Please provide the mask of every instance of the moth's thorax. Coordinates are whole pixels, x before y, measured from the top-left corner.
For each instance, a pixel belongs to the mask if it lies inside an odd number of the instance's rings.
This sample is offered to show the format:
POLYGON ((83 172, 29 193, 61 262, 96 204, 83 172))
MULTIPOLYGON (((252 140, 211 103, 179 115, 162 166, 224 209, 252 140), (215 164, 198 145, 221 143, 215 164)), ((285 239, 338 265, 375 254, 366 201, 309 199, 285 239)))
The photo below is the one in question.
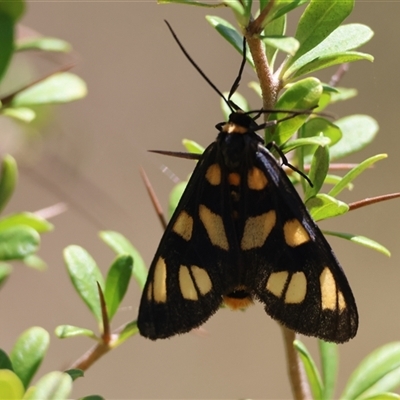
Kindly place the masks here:
POLYGON ((254 137, 256 133, 247 131, 245 134, 238 133, 227 133, 222 131, 217 139, 220 153, 222 156, 222 160, 225 167, 229 170, 233 172, 237 170, 242 170, 251 166, 257 150, 258 140, 254 137))

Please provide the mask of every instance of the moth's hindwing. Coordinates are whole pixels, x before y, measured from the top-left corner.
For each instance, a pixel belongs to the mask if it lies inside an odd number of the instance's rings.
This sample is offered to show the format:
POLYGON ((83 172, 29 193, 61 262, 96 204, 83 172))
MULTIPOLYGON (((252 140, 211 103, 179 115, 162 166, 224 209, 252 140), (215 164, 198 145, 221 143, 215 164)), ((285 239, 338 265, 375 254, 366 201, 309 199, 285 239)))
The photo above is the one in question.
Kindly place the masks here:
MULTIPOLYGON (((268 182, 263 193, 248 192, 255 198, 248 203, 260 202, 265 205, 258 211, 253 207, 250 215, 246 217, 249 222, 254 213, 258 215, 270 215, 267 238, 261 246, 253 241, 253 248, 247 244, 246 250, 242 249, 245 264, 253 271, 249 274, 247 285, 252 287, 257 298, 264 303, 266 312, 286 326, 300 333, 318 337, 327 341, 344 342, 354 337, 358 327, 358 314, 354 298, 346 277, 331 248, 317 225, 310 216, 298 194, 282 169, 268 150, 260 145, 254 166, 262 171, 268 182)), ((259 237, 259 233, 254 232, 254 237, 259 237)))
POLYGON ((283 170, 269 151, 261 145, 254 132, 241 126, 237 131, 232 123, 228 131, 221 131, 216 141, 207 148, 198 163, 174 214, 164 234, 150 268, 139 309, 138 326, 141 334, 152 339, 164 338, 191 330, 205 322, 220 306, 223 301, 234 308, 247 306, 254 298, 260 300, 270 316, 296 332, 335 342, 344 342, 355 336, 358 325, 357 307, 348 282, 326 239, 308 213, 302 201, 283 170))

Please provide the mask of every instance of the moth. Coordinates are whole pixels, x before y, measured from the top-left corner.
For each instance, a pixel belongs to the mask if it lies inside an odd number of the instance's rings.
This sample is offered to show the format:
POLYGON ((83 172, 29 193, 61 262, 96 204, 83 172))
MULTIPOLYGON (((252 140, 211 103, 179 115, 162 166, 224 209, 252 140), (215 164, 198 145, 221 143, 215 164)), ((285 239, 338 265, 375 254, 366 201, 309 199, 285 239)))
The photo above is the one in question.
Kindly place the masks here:
MULTIPOLYGON (((165 231, 150 267, 148 277, 141 299, 137 324, 141 335, 154 340, 187 332, 201 325, 224 304, 233 309, 244 309, 256 300, 264 304, 266 313, 285 326, 299 333, 338 343, 346 342, 357 334, 358 322, 357 307, 347 279, 327 240, 311 217, 293 185, 280 164, 257 133, 267 125, 257 124, 255 112, 241 112, 229 98, 238 86, 245 61, 245 43, 244 39, 244 56, 239 74, 227 100, 218 92, 232 109, 228 121, 215 125, 218 132, 216 140, 208 146, 200 157, 181 199, 165 231)), ((199 69, 169 27, 179 45, 194 66, 199 69)))

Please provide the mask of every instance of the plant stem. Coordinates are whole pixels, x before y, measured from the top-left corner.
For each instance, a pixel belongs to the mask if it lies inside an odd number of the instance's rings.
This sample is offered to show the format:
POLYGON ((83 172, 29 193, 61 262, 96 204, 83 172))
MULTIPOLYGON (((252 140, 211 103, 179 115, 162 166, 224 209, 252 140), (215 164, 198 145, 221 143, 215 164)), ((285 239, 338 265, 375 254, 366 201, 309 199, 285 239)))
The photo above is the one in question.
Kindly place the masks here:
MULTIPOLYGON (((268 64, 264 49, 264 45, 260 39, 248 33, 246 37, 247 42, 254 61, 256 71, 259 81, 262 93, 263 103, 263 109, 272 109, 275 105, 280 87, 279 80, 275 78, 268 64)), ((251 32, 250 28, 247 32, 251 32)))
POLYGON ((72 364, 68 369, 80 369, 84 371, 86 370, 93 364, 101 357, 111 349, 110 345, 103 342, 97 344, 91 348, 72 364))
POLYGON ((296 338, 296 333, 289 329, 284 326, 281 326, 286 352, 288 371, 293 397, 294 399, 299 400, 312 399, 311 393, 306 377, 304 368, 298 353, 293 346, 293 342, 296 338))

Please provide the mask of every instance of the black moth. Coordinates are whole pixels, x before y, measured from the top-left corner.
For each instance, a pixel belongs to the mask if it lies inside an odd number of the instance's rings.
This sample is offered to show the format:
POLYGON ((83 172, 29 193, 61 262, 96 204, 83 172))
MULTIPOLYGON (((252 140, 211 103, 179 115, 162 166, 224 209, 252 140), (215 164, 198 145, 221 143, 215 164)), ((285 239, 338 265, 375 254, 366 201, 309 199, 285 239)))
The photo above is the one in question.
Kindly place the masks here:
MULTIPOLYGON (((264 145, 263 141, 256 132, 264 128, 267 124, 257 124, 250 114, 235 110, 230 98, 238 86, 245 61, 245 54, 239 74, 227 100, 200 70, 202 75, 225 100, 232 110, 228 122, 217 124, 218 135, 215 142, 211 143, 201 156, 172 218, 167 227, 154 257, 140 303, 138 326, 141 335, 154 340, 190 331, 204 323, 224 303, 235 310, 245 308, 256 299, 263 303, 267 314, 295 332, 339 343, 347 341, 357 335, 358 315, 354 298, 345 275, 323 234, 310 216, 297 192, 276 159, 264 145)), ((199 69, 169 27, 179 45, 194 66, 199 69)))

